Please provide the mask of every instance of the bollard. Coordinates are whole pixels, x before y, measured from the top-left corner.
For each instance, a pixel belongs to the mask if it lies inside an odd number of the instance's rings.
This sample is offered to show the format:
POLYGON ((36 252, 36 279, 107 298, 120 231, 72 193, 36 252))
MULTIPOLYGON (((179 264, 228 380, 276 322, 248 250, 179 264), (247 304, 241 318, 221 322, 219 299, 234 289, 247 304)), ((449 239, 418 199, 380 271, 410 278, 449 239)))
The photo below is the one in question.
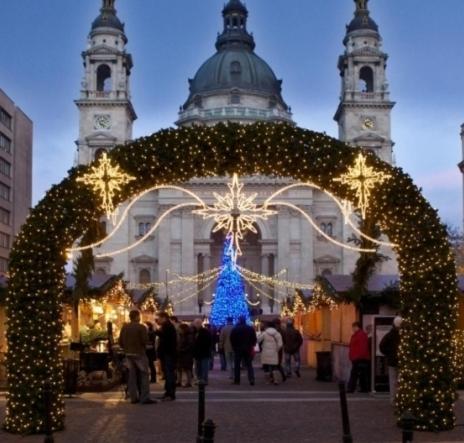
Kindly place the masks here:
POLYGON ((350 426, 348 409, 345 382, 339 382, 339 387, 340 401, 342 417, 343 431, 343 443, 353 443, 353 439, 351 433, 350 426))
POLYGON ((201 442, 204 443, 214 443, 214 441, 216 426, 214 422, 212 420, 208 419, 204 423, 202 427, 202 438, 201 442))
POLYGON ((412 443, 413 441, 413 435, 414 427, 416 420, 414 416, 409 412, 406 412, 402 415, 401 420, 401 425, 403 430, 402 437, 402 443, 412 443))
POLYGON ((205 420, 205 388, 206 384, 203 380, 199 380, 198 385, 198 394, 199 392, 198 401, 198 419, 197 442, 201 443, 202 439, 203 424, 205 420))
POLYGON ((51 386, 50 382, 45 382, 44 387, 43 395, 44 403, 44 411, 45 415, 44 420, 44 428, 45 436, 44 443, 54 443, 53 430, 52 417, 51 419, 52 411, 52 397, 51 386))

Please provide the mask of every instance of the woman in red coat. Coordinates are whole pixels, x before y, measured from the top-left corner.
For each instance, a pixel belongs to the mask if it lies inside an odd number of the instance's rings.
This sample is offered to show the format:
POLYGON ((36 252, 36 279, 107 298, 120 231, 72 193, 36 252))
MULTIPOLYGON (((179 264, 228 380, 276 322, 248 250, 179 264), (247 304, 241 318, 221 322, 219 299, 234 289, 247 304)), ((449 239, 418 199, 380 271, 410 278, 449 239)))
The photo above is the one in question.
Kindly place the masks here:
POLYGON ((350 378, 348 385, 347 392, 352 393, 355 391, 359 378, 360 392, 369 393, 369 373, 370 361, 369 340, 367 334, 363 331, 359 322, 354 322, 352 326, 353 330, 353 334, 351 338, 349 350, 349 357, 352 364, 352 368, 350 378))

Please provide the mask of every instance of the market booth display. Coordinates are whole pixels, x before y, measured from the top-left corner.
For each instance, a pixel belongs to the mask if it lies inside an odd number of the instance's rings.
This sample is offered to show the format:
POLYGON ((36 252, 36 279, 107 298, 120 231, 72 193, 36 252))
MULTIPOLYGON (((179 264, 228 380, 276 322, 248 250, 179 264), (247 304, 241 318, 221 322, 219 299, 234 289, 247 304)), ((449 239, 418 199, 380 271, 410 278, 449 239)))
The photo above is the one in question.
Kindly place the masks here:
POLYGON ((117 354, 113 354, 109 348, 108 323, 112 324, 112 338, 117 341, 120 330, 124 323, 128 321, 128 316, 133 303, 131 296, 126 290, 122 275, 94 275, 87 281, 88 293, 77 299, 75 292, 76 281, 72 275, 68 275, 66 284, 65 305, 63 311, 63 339, 62 343, 64 360, 65 382, 68 393, 75 390, 84 391, 99 391, 109 389, 120 382, 122 376, 116 368, 115 361, 117 354))

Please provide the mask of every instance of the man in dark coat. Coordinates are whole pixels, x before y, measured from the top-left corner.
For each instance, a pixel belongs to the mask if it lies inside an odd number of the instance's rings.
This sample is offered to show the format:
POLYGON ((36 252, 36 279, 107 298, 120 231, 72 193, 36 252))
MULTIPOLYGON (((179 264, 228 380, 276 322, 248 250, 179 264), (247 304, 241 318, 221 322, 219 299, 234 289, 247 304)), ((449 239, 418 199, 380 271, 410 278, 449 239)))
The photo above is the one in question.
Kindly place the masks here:
POLYGON ((193 322, 194 330, 194 338, 193 355, 195 362, 195 368, 198 381, 202 381, 206 384, 208 384, 208 374, 210 365, 211 351, 213 341, 212 336, 210 331, 204 327, 202 319, 198 318, 193 322))
POLYGON ((256 333, 253 327, 247 325, 245 317, 240 317, 237 325, 231 330, 230 339, 234 354, 234 384, 239 385, 240 383, 240 376, 241 364, 243 361, 248 373, 248 378, 250 385, 255 385, 255 378, 253 366, 254 347, 257 345, 257 338, 256 333))
POLYGON ((400 329, 402 321, 402 317, 395 317, 392 328, 382 339, 379 345, 379 349, 386 358, 389 373, 390 399, 391 403, 394 404, 397 390, 398 368, 398 351, 400 343, 400 329))
POLYGON ((293 358, 295 365, 295 374, 300 378, 300 365, 301 367, 300 349, 303 343, 303 339, 301 333, 295 328, 292 320, 288 320, 286 328, 283 331, 283 338, 287 377, 291 377, 292 372, 291 363, 293 358))
POLYGON ((369 387, 368 383, 369 379, 370 352, 369 347, 369 342, 367 334, 363 331, 359 322, 354 322, 352 326, 353 330, 353 334, 351 338, 349 350, 349 357, 352 363, 352 368, 347 390, 348 393, 352 393, 355 391, 359 378, 360 390, 361 392, 365 393, 369 392, 369 387))
POLYGON ((158 351, 158 355, 165 378, 165 392, 161 399, 164 401, 173 401, 176 397, 176 371, 177 337, 177 332, 174 325, 171 322, 167 313, 162 312, 158 315, 157 322, 160 327, 156 332, 159 338, 158 351))

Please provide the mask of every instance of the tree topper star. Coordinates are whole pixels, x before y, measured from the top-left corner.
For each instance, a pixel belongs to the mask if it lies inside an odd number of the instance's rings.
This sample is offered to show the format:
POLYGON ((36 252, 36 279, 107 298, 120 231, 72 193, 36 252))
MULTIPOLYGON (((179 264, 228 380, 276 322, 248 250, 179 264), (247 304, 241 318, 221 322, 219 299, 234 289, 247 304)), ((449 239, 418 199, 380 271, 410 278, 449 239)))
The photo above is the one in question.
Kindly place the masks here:
POLYGON ((367 166, 366 162, 367 158, 360 152, 355 161, 354 166, 348 168, 348 172, 333 180, 343 184, 348 185, 351 190, 356 191, 357 203, 357 207, 361 210, 362 218, 366 218, 366 213, 370 203, 371 191, 376 185, 381 184, 392 177, 390 175, 380 171, 375 171, 373 167, 367 166))
POLYGON ((99 159, 97 165, 91 167, 89 172, 81 177, 77 178, 77 182, 80 182, 92 188, 93 192, 101 198, 101 207, 104 211, 107 217, 114 223, 117 215, 117 211, 114 205, 114 199, 116 192, 120 191, 122 187, 135 179, 135 177, 123 172, 118 165, 113 165, 110 159, 108 158, 107 153, 103 153, 99 159))
POLYGON ((212 207, 206 205, 201 209, 193 211, 194 214, 201 215, 205 219, 214 219, 216 223, 213 233, 224 229, 228 235, 232 236, 233 241, 230 242, 233 261, 236 262, 238 256, 243 254, 240 247, 240 240, 243 240, 245 231, 257 232, 254 225, 257 220, 267 220, 269 216, 277 214, 277 211, 267 209, 267 206, 259 206, 254 202, 258 193, 248 195, 242 192, 244 184, 239 182, 238 174, 233 174, 232 182, 228 183, 229 193, 224 195, 214 194, 216 201, 212 207))

